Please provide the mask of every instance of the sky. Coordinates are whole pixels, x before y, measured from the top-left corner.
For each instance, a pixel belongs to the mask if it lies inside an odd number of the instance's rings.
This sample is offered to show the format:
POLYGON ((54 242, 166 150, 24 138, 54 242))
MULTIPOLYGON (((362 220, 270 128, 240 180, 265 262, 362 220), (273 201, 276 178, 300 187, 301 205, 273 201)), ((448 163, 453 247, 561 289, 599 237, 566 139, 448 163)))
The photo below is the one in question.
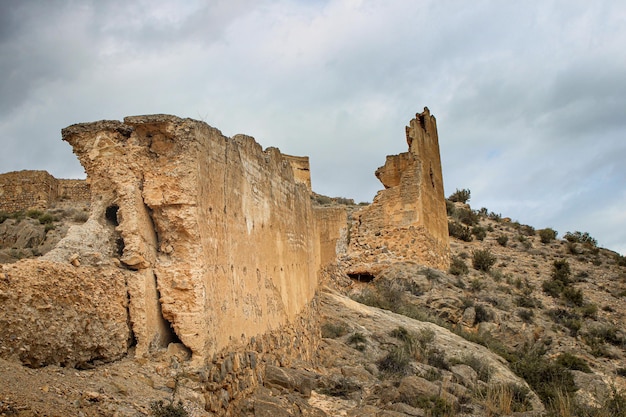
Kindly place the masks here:
POLYGON ((61 129, 71 124, 143 114, 166 113, 205 121, 229 137, 241 132, 253 136, 264 147, 276 146, 284 153, 310 156, 313 188, 318 193, 369 202, 382 187, 373 174, 385 162, 385 156, 407 151, 404 128, 426 105, 437 119, 446 196, 458 189, 471 189, 471 207, 484 208, 537 228, 552 227, 562 236, 568 231, 588 232, 603 246, 626 255, 626 2, 619 0, 506 1, 500 0, 275 0, 164 1, 160 0, 0 0, 0 172, 42 168, 58 178, 84 178, 85 174, 68 144, 61 141, 61 129))

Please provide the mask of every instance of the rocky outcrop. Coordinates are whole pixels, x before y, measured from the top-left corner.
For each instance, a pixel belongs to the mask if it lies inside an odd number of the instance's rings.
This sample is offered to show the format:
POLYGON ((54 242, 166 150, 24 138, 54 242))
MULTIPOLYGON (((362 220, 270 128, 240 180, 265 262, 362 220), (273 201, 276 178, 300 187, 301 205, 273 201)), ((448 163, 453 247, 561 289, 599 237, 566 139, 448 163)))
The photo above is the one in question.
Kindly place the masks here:
POLYGON ((376 171, 376 176, 386 188, 377 194, 372 204, 355 213, 350 232, 350 244, 347 257, 343 259, 349 273, 356 274, 374 274, 387 265, 401 260, 411 260, 427 266, 445 270, 449 265, 449 244, 447 220, 436 120, 425 107, 424 112, 417 114, 406 129, 406 137, 409 148, 408 152, 387 157, 385 165, 376 171))
POLYGON ((72 367, 86 367, 98 362, 115 360, 125 355, 132 342, 132 334, 129 327, 127 311, 128 303, 125 281, 126 273, 121 270, 87 268, 45 261, 25 260, 17 263, 0 266, 0 303, 2 310, 0 317, 0 357, 18 360, 32 367, 51 365, 60 365, 72 367))
MULTIPOLYGON (((290 162, 275 148, 264 150, 251 137, 240 135, 230 139, 203 122, 163 115, 126 117, 125 122, 107 121, 74 125, 63 130, 63 139, 70 143, 87 173, 92 195, 90 222, 99 224, 103 236, 107 227, 113 232, 108 240, 116 243, 120 263, 131 271, 128 281, 131 319, 140 354, 147 352, 152 345, 162 346, 175 337, 191 350, 195 362, 199 363, 230 344, 237 344, 289 322, 313 297, 317 283, 316 276, 319 258, 308 188, 296 182, 290 162), (170 326, 175 334, 168 334, 170 326)), ((78 252, 80 257, 90 257, 88 247, 77 247, 84 239, 71 231, 61 245, 78 252)))

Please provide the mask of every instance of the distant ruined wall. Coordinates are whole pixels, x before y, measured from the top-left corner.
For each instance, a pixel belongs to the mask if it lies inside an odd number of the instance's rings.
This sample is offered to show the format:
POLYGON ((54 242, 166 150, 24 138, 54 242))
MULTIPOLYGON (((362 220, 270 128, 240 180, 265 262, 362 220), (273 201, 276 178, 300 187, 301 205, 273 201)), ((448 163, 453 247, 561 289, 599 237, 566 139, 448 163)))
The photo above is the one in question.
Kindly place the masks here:
POLYGON ((44 210, 48 207, 50 203, 56 200, 58 187, 57 180, 51 175, 45 171, 18 171, 0 174, 0 211, 9 212, 13 212, 32 209, 40 210, 44 210))
POLYGON ((58 179, 58 199, 63 201, 86 202, 90 201, 91 195, 89 186, 85 180, 73 179, 58 179))
POLYGON ((283 158, 291 165, 294 175, 294 179, 299 183, 305 184, 308 190, 311 191, 312 189, 311 183, 310 166, 309 157, 305 156, 294 156, 283 154, 283 158))
POLYGON ((86 202, 90 200, 90 190, 85 180, 72 179, 68 180, 55 178, 45 171, 24 170, 0 174, 0 210, 9 213, 26 210, 46 210, 59 200, 79 202, 86 202))
POLYGON ((128 284, 131 297, 129 308, 139 354, 168 341, 167 327, 170 323, 177 337, 192 351, 194 361, 199 364, 230 344, 244 343, 251 337, 279 327, 293 320, 312 298, 316 289, 319 258, 315 224, 308 189, 296 181, 290 164, 274 147, 264 151, 251 137, 240 135, 230 139, 203 122, 163 115, 125 117, 124 122, 106 121, 74 125, 63 130, 63 139, 71 144, 88 175, 92 194, 91 218, 113 222, 122 242, 121 264, 136 272, 128 284))
POLYGON ((376 171, 376 175, 385 187, 375 198, 372 204, 355 213, 351 230, 349 254, 346 264, 349 273, 371 273, 376 272, 385 265, 401 260, 411 260, 427 266, 445 270, 449 265, 449 241, 436 120, 425 107, 424 112, 417 114, 406 129, 406 137, 409 148, 408 152, 387 157, 385 165, 376 171))
POLYGON ((329 264, 336 263, 339 254, 345 253, 349 230, 347 216, 347 211, 345 207, 337 206, 339 207, 315 207, 314 211, 317 227, 320 251, 320 265, 324 266, 329 264))

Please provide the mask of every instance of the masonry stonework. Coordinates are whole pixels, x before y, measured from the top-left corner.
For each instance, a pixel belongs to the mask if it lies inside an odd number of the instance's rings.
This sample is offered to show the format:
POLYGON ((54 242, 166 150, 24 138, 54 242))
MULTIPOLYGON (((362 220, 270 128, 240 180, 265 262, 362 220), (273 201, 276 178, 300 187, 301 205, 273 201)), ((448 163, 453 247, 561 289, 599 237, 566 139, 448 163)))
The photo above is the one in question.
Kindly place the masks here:
POLYGON ((417 114, 406 129, 406 139, 409 148, 407 152, 387 157, 385 165, 376 171, 376 176, 386 188, 377 194, 372 204, 355 213, 352 223, 348 256, 343 259, 348 273, 359 274, 375 274, 384 266, 400 260, 411 260, 433 268, 446 270, 449 265, 449 242, 446 210, 436 120, 426 107, 423 112, 417 114))
POLYGON ((63 240, 40 259, 17 262, 0 270, 0 317, 4 317, 0 356, 35 366, 46 364, 72 365, 119 359, 135 342, 135 356, 144 358, 176 341, 191 355, 189 366, 205 370, 202 382, 206 409, 221 415, 229 412, 229 401, 244 396, 261 383, 265 366, 288 365, 291 360, 313 360, 319 337, 315 297, 320 271, 327 266, 347 273, 374 274, 389 263, 410 260, 435 268, 448 268, 449 250, 443 183, 435 118, 425 109, 407 127, 408 152, 388 157, 384 166, 375 173, 385 187, 368 207, 313 206, 308 157, 283 156, 277 148, 262 149, 251 136, 238 135, 230 139, 203 122, 166 115, 126 117, 123 121, 103 121, 73 125, 63 130, 63 139, 71 144, 87 174, 89 180, 57 180, 42 170, 0 175, 0 210, 45 209, 58 200, 80 201, 90 197, 90 217, 84 224, 72 226, 63 240), (59 348, 50 356, 37 339, 37 329, 25 328, 19 317, 28 315, 35 308, 46 339, 58 339, 59 348), (10 334, 29 334, 22 342, 10 334), (71 302, 77 313, 63 307, 71 302), (23 303, 22 293, 34 304, 23 303), (67 323, 63 327, 48 325, 60 322, 67 323))

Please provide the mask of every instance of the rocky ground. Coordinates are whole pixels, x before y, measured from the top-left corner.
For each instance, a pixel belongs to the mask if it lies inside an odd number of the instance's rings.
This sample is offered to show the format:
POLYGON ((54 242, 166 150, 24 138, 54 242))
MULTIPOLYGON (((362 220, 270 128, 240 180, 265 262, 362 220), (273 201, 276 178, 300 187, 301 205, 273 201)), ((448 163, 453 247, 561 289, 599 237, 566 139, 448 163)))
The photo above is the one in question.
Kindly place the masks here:
MULTIPOLYGON (((461 203, 448 205, 454 235, 465 239, 451 238, 453 265, 448 272, 434 271, 412 263, 390 264, 370 282, 357 282, 343 275, 340 268, 326 270, 318 299, 322 340, 316 361, 281 367, 279 362, 266 367, 262 386, 250 397, 230 405, 234 416, 525 416, 538 415, 569 416, 626 416, 626 334, 623 329, 626 298, 626 259, 609 250, 598 248, 582 234, 570 236, 571 241, 546 238, 547 234, 484 210, 473 211, 461 203)), ((132 353, 122 360, 81 370, 55 367, 32 369, 0 359, 0 416, 175 416, 179 415, 210 416, 204 409, 201 373, 186 368, 186 351, 175 344, 150 359, 132 360, 132 353), (167 406, 173 400, 173 407, 150 409, 161 400, 167 406)), ((45 241, 59 238, 69 225, 84 218, 77 211, 58 207, 53 223, 40 220, 45 213, 6 220, 0 225, 3 262, 46 252, 45 241)))

